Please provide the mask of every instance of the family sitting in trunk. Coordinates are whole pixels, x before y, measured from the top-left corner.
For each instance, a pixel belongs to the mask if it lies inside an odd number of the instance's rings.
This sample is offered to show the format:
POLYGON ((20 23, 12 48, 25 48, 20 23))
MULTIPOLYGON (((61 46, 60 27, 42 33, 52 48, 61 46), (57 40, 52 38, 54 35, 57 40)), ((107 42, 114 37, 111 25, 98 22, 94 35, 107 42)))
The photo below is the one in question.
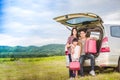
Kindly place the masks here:
POLYGON ((84 47, 85 49, 85 44, 87 40, 91 39, 92 38, 86 37, 86 31, 88 31, 84 29, 79 31, 79 35, 78 36, 78 32, 76 28, 73 28, 71 32, 71 34, 68 38, 67 42, 65 46, 65 52, 67 59, 66 57, 67 62, 67 66, 69 69, 69 77, 72 78, 77 77, 78 73, 83 77, 84 76, 84 72, 83 68, 84 62, 86 59, 90 59, 91 69, 91 71, 89 73, 93 76, 95 76, 94 66, 95 64, 95 58, 93 54, 88 54, 90 53, 86 54, 85 51, 84 47), (75 71, 70 69, 69 67, 69 63, 73 61, 79 61, 80 63, 80 71, 75 70, 77 71, 75 71))

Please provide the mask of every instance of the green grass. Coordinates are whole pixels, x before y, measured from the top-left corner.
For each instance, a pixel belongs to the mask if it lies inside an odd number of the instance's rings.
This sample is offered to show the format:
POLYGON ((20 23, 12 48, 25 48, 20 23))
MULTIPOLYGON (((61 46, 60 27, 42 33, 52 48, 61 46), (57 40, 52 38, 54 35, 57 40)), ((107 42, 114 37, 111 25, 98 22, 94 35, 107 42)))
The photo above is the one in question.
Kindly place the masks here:
MULTIPOLYGON (((68 74, 68 70, 65 66, 65 57, 63 56, 55 56, 53 57, 36 58, 20 58, 19 60, 15 61, 10 61, 10 58, 1 58, 0 61, 0 80, 68 80, 69 78, 68 74)), ((120 73, 114 72, 109 72, 105 73, 96 73, 98 74, 94 77, 91 76, 87 74, 86 76, 82 78, 80 77, 77 79, 82 80, 120 80, 120 73)))

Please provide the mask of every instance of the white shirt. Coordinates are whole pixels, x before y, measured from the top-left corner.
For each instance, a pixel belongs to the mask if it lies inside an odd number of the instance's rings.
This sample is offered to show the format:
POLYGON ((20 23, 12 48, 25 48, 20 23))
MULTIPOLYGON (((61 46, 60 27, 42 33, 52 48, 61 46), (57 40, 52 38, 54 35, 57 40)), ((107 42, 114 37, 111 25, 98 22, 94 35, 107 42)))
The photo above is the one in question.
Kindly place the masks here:
POLYGON ((84 49, 86 40, 79 40, 82 44, 82 50, 81 55, 85 55, 85 53, 84 49))
POLYGON ((74 49, 74 52, 72 56, 73 60, 79 58, 78 54, 81 54, 79 53, 80 51, 80 46, 77 45, 74 49))

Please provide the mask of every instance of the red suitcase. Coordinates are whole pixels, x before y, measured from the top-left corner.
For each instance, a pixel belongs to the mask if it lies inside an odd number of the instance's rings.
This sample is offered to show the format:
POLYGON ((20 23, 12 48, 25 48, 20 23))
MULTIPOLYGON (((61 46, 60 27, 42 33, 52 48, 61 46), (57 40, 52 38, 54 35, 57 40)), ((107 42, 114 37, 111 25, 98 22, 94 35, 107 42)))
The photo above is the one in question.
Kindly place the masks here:
POLYGON ((85 48, 83 49, 85 49, 85 53, 89 54, 89 53, 93 54, 97 53, 96 44, 96 40, 94 39, 88 39, 90 40, 86 40, 85 44, 85 48))
POLYGON ((77 61, 72 61, 74 62, 70 62, 69 68, 71 69, 69 70, 80 70, 80 63, 77 61))

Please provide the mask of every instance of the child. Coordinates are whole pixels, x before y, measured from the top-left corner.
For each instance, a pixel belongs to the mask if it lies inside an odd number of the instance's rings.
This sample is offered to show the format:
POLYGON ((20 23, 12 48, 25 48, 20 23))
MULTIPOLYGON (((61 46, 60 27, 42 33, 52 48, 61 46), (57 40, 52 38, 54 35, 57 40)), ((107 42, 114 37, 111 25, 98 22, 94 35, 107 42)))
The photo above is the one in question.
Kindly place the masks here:
MULTIPOLYGON (((78 39, 76 38, 74 38, 72 42, 71 53, 72 61, 79 61, 81 49, 81 46, 78 45, 78 39)), ((76 69, 73 73, 74 73, 77 75, 75 76, 77 79, 78 75, 78 71, 76 69)))

